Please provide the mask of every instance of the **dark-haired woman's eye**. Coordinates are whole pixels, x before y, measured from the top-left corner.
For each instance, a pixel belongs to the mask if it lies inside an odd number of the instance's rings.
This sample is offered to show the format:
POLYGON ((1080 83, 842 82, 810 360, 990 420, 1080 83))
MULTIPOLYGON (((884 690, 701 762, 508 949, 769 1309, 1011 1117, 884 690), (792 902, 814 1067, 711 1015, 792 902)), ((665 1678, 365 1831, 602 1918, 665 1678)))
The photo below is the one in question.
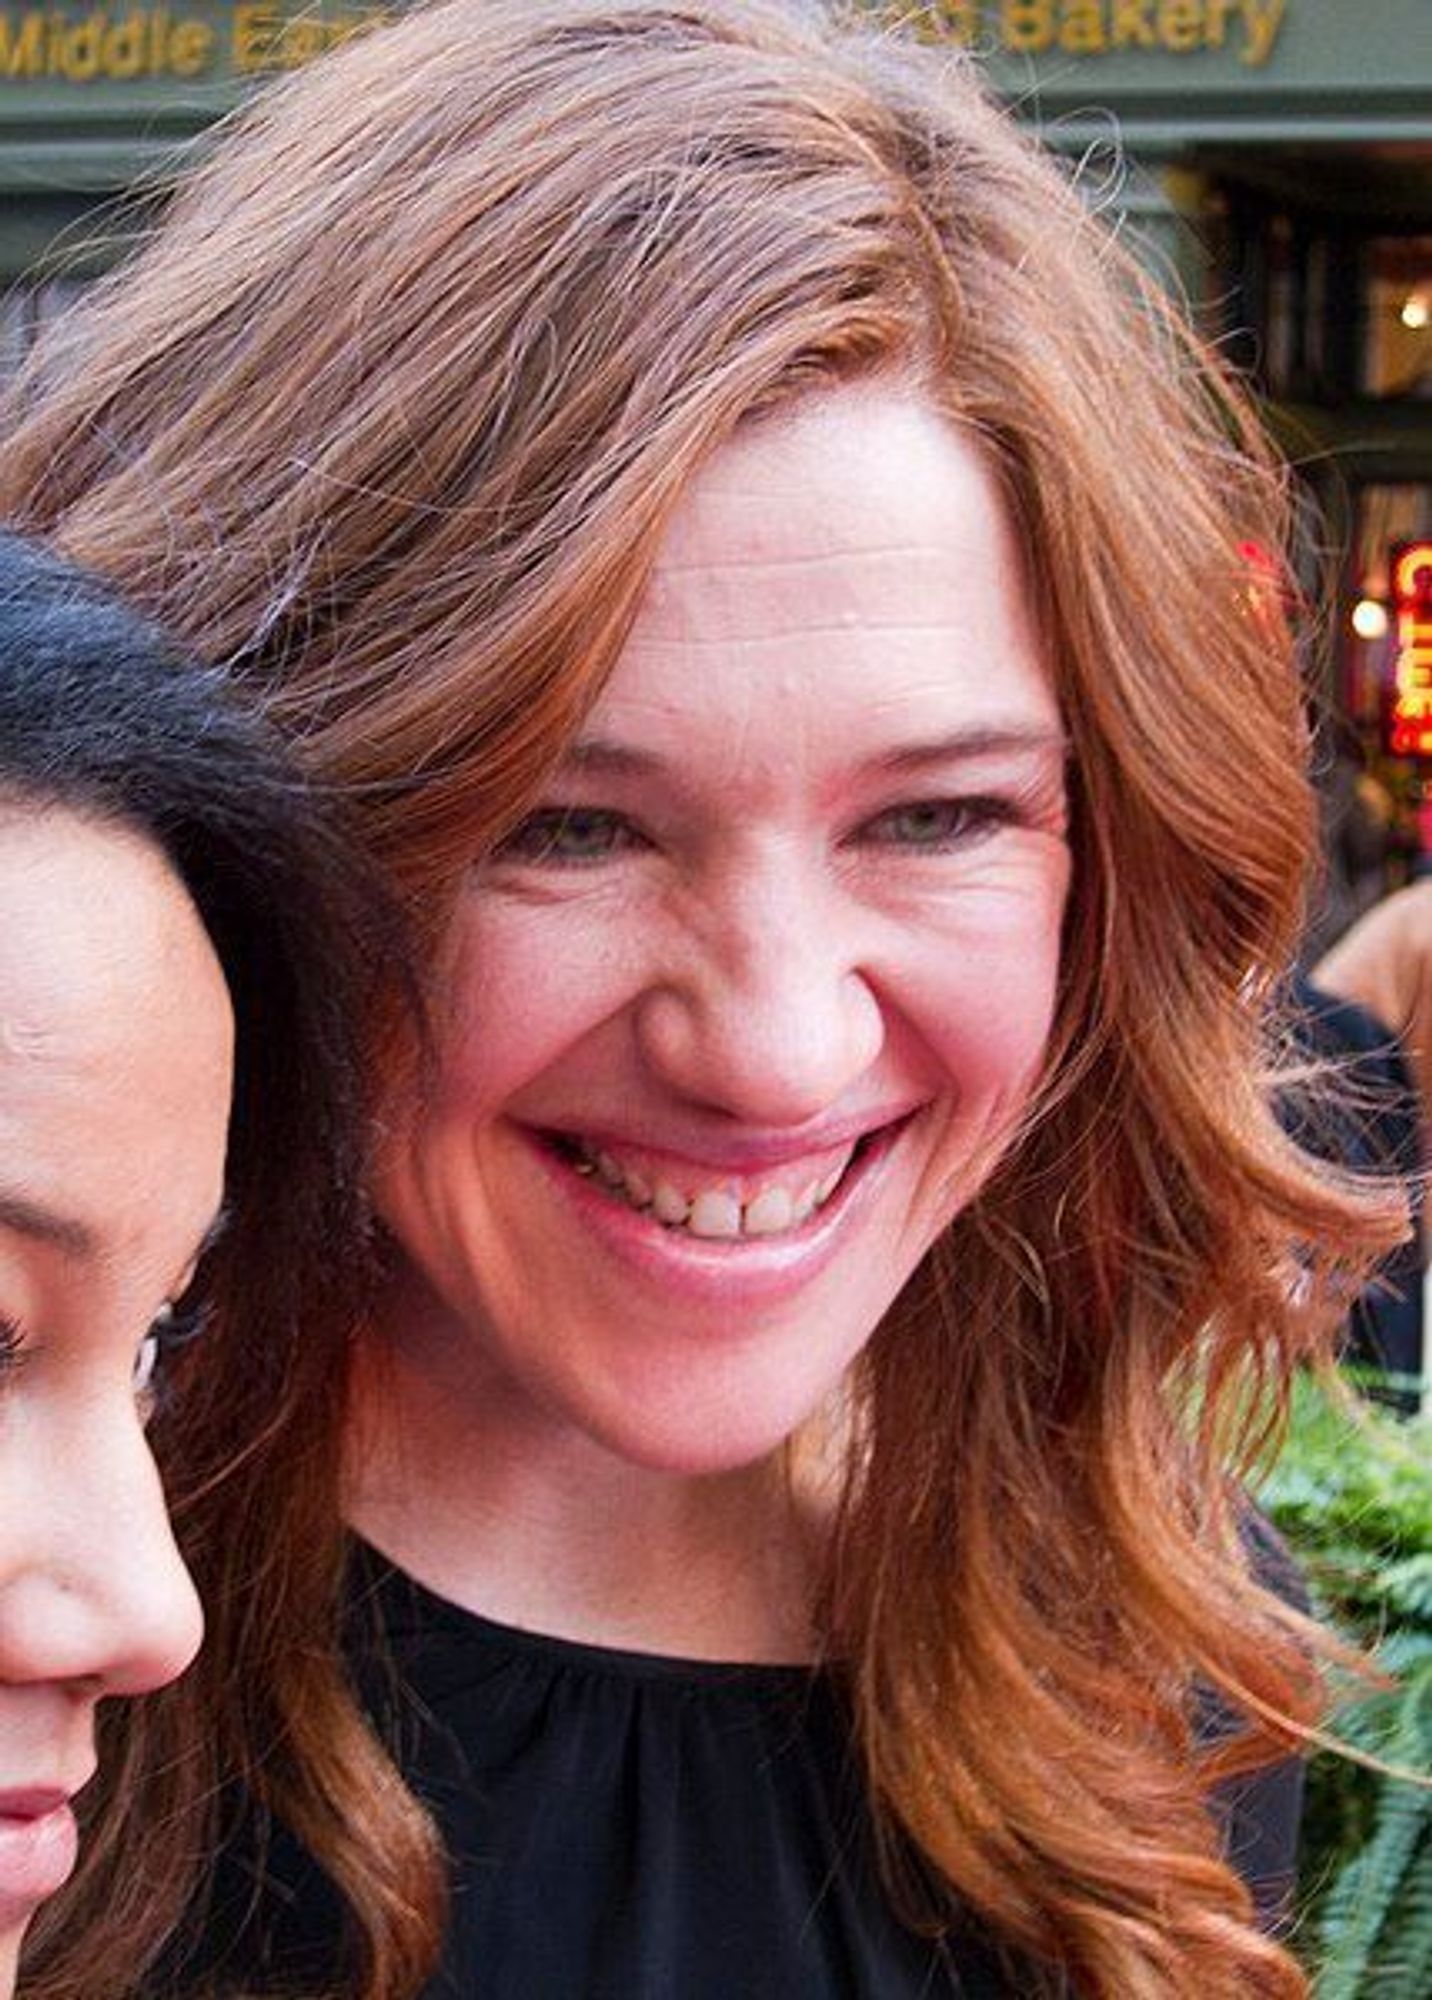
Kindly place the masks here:
POLYGON ((177 1351, 190 1344, 203 1333, 208 1319, 208 1302, 191 1286, 179 1300, 167 1302, 160 1308, 136 1351, 133 1375, 133 1389, 147 1416, 152 1410, 162 1389, 165 1365, 177 1351))
POLYGON ((160 1335, 155 1326, 142 1339, 136 1354, 132 1378, 132 1387, 136 1398, 142 1400, 151 1397, 155 1390, 161 1350, 160 1335))
POLYGON ((8 1317, 0 1316, 0 1390, 3 1390, 5 1380, 19 1369, 24 1359, 24 1333, 18 1322, 8 1317))

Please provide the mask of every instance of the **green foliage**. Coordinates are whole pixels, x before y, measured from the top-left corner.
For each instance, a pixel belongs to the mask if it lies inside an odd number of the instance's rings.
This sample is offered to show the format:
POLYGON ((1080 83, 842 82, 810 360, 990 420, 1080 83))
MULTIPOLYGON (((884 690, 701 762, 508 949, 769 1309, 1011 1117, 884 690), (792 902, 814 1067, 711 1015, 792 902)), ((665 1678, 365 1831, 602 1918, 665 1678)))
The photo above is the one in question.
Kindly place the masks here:
MULTIPOLYGON (((1371 1653, 1389 1684, 1370 1690, 1356 1683, 1337 1717, 1337 1732, 1348 1744, 1385 1764, 1426 1776, 1432 1772, 1432 1421, 1405 1422, 1309 1382, 1300 1385, 1288 1443, 1259 1499, 1296 1550, 1324 1615, 1371 1653)), ((1432 1991, 1432 1789, 1329 1754, 1310 1763, 1298 1939, 1316 1968, 1318 2000, 1425 2000, 1432 1991)))

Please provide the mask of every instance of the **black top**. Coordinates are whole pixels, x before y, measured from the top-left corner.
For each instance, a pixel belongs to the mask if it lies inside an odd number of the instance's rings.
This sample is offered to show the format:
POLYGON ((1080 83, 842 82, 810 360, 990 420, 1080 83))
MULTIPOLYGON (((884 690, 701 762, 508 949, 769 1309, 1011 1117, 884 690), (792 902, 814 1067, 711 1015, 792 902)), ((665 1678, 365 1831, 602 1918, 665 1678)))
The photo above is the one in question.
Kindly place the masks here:
MULTIPOLYGON (((935 1946, 899 1925, 877 1880, 871 1829, 833 1676, 811 1668, 689 1662, 583 1645, 503 1627, 434 1596, 366 1548, 359 1551, 353 1630, 365 1696, 412 1785, 434 1810, 451 1854, 453 1894, 445 1965, 424 2000, 815 2000, 898 2000, 957 1995, 969 2000, 1026 2000, 1034 1985, 969 1929, 935 1946)), ((246 1994, 344 1991, 338 1908, 322 1877, 292 1840, 274 1830, 260 1879, 249 1842, 237 1841, 226 1856, 204 1924, 203 1975, 246 1994)), ((1301 1778, 1288 1764, 1245 1784, 1226 1803, 1232 1854, 1265 1902, 1275 1903, 1288 1884, 1301 1778)))

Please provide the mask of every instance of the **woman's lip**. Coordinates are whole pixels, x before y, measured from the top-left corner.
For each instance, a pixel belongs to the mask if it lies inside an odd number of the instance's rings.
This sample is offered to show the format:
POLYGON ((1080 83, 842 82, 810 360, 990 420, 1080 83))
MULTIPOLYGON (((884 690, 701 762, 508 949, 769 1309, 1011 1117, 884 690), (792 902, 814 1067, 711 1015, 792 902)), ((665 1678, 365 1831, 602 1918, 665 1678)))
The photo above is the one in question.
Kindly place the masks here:
POLYGON ((30 1909, 54 1895, 72 1875, 78 1852, 78 1835, 75 1817, 64 1793, 50 1794, 52 1802, 45 1811, 29 1811, 29 1805, 38 1794, 13 1792, 0 1795, 0 1899, 30 1909))
POLYGON ((34 1786, 36 1787, 0 1789, 0 1818, 24 1819, 41 1817, 67 1804, 74 1794, 63 1786, 34 1786))
POLYGON ((775 1303, 807 1286, 836 1255, 877 1191, 893 1147, 911 1121, 907 1117, 874 1132, 828 1201, 801 1227, 779 1235, 712 1239, 663 1226, 648 1212, 636 1210, 583 1177, 539 1133, 522 1127, 531 1155, 589 1233, 636 1277, 677 1299, 734 1306, 775 1303))
POLYGON ((753 1177, 761 1172, 829 1154, 878 1136, 911 1116, 920 1107, 910 1102, 813 1128, 764 1136, 748 1135, 735 1142, 728 1135, 695 1135, 673 1144, 669 1135, 656 1133, 638 1124, 609 1125, 531 1124, 527 1130, 619 1156, 628 1151, 670 1165, 674 1173, 697 1174, 709 1179, 753 1177))

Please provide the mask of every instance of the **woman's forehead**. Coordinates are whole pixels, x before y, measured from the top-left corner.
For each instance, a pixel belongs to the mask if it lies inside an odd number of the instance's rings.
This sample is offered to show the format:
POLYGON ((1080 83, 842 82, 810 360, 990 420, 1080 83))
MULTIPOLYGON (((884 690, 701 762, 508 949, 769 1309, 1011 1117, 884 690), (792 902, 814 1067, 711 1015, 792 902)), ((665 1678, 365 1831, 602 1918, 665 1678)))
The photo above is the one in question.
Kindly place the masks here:
POLYGON ((903 389, 861 386, 808 397, 789 415, 739 434, 698 473, 669 526, 629 639, 582 738, 657 752, 709 728, 726 739, 747 733, 776 758, 830 732, 856 732, 873 756, 896 757, 930 740, 1048 734, 1059 727, 1012 519, 986 462, 968 438, 903 389))

